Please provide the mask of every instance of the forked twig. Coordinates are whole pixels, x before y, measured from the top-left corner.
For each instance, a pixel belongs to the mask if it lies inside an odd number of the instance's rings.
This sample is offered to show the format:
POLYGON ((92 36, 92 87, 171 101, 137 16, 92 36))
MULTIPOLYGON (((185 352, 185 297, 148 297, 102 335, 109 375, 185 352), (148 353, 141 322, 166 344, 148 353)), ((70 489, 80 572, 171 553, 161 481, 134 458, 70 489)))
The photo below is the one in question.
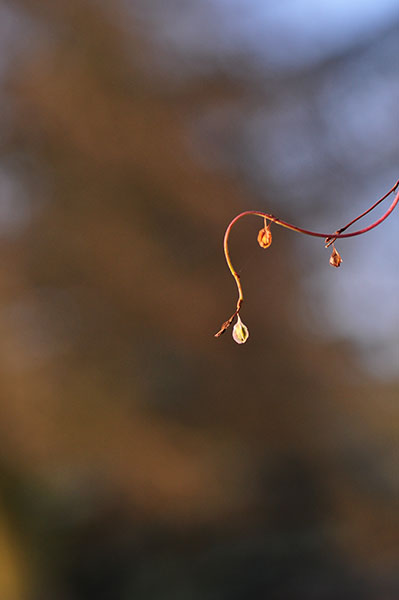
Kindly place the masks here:
POLYGON ((225 258, 230 271, 236 283, 238 294, 236 309, 229 319, 223 323, 220 329, 214 336, 219 338, 230 326, 237 316, 237 321, 233 329, 233 337, 236 342, 241 344, 246 342, 249 336, 248 330, 242 322, 240 318, 240 312, 244 299, 243 291, 240 278, 232 263, 229 252, 228 244, 229 236, 233 226, 242 218, 248 215, 252 215, 260 217, 264 220, 264 227, 258 232, 258 243, 263 248, 267 248, 271 245, 272 237, 268 221, 272 222, 280 226, 305 235, 323 238, 325 239, 325 247, 333 246, 333 250, 330 258, 330 264, 335 267, 339 267, 342 261, 341 257, 335 248, 334 244, 337 239, 353 237, 361 235, 373 229, 382 223, 393 211, 399 202, 399 191, 397 192, 393 201, 385 213, 377 220, 365 228, 348 233, 344 233, 348 228, 373 210, 389 196, 396 191, 399 186, 399 179, 392 188, 381 198, 365 211, 344 226, 333 233, 324 233, 307 230, 284 221, 273 215, 259 211, 246 211, 241 213, 232 219, 226 230, 223 243, 225 258))

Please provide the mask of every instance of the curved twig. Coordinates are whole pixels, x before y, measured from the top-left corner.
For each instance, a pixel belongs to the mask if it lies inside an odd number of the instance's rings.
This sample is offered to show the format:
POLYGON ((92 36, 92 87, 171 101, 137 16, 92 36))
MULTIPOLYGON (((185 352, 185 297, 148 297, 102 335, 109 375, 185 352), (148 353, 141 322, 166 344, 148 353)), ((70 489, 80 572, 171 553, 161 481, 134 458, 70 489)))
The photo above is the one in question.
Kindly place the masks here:
POLYGON ((342 233, 356 222, 376 208, 385 199, 399 187, 399 179, 392 188, 381 198, 368 209, 344 226, 333 233, 323 233, 305 229, 286 222, 271 214, 260 211, 244 211, 232 219, 227 228, 225 233, 223 242, 225 258, 230 271, 236 283, 238 294, 238 298, 235 312, 232 315, 227 321, 223 323, 220 329, 214 336, 219 338, 231 324, 235 317, 238 316, 244 299, 244 297, 239 275, 233 265, 230 257, 228 245, 229 236, 232 228, 241 218, 250 215, 261 217, 264 221, 268 220, 280 226, 305 235, 316 237, 325 238, 327 248, 338 239, 353 237, 361 235, 371 230, 381 224, 392 212, 399 203, 399 190, 393 201, 385 213, 377 220, 365 228, 348 233, 342 233))

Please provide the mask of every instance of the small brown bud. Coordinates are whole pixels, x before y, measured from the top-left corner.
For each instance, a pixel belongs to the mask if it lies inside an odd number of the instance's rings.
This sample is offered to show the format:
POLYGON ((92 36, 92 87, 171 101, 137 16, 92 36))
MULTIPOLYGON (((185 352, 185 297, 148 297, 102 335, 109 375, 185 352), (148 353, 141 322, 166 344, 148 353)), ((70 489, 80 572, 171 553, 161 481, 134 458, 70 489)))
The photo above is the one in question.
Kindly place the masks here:
POLYGON ((340 255, 334 246, 333 245, 333 250, 331 255, 330 257, 329 264, 334 267, 338 268, 341 264, 342 263, 342 259, 340 255))
POLYGON ((267 226, 266 226, 260 230, 258 234, 257 240, 260 247, 265 249, 269 247, 271 245, 272 241, 272 235, 269 227, 267 226))

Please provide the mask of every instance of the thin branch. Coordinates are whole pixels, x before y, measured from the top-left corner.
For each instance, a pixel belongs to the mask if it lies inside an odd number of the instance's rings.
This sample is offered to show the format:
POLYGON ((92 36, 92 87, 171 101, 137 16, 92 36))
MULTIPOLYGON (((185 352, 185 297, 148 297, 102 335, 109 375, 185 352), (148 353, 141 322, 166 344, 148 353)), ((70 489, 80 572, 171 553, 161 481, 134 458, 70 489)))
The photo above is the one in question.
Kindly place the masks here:
MULTIPOLYGON (((245 211, 233 218, 226 230, 223 243, 226 262, 233 277, 236 283, 238 294, 238 298, 235 312, 231 316, 227 321, 223 323, 220 329, 214 336, 219 338, 230 326, 236 316, 239 317, 239 313, 243 303, 244 297, 239 275, 233 265, 230 257, 228 245, 229 236, 233 226, 243 217, 249 215, 257 216, 264 219, 265 229, 267 228, 266 219, 280 226, 305 235, 316 237, 325 238, 327 248, 338 239, 353 237, 361 235, 371 230, 381 224, 393 211, 399 202, 399 190, 393 201, 385 213, 377 220, 365 228, 348 233, 343 233, 348 228, 373 210, 384 200, 399 187, 399 179, 389 191, 368 209, 351 221, 346 225, 333 233, 323 233, 305 229, 286 222, 271 214, 259 211, 245 211)), ((330 263, 334 266, 339 266, 341 260, 340 256, 338 264, 330 263)))
MULTIPOLYGON (((399 179, 392 188, 387 193, 368 209, 360 215, 341 228, 336 231, 335 234, 341 234, 352 225, 359 220, 365 216, 377 207, 381 203, 392 193, 398 188, 399 184, 399 179)), ((332 238, 326 239, 327 245, 326 243, 326 248, 332 244, 338 237, 334 237, 332 238)))

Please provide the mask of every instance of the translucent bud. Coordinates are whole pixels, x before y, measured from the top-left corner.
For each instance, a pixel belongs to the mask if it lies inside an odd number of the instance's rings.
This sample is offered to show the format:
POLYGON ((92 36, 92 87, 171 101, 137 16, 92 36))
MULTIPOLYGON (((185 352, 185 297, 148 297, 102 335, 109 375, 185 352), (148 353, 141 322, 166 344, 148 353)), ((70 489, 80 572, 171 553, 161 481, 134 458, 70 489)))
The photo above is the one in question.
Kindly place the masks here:
POLYGON ((258 234, 257 240, 259 245, 263 248, 265 249, 269 247, 271 245, 272 241, 272 235, 269 227, 266 226, 260 230, 258 234))
POLYGON ((342 259, 340 255, 333 245, 333 250, 331 255, 330 257, 329 264, 334 267, 338 267, 337 268, 341 265, 342 261, 342 259))
POLYGON ((234 326, 233 329, 232 335, 235 342, 239 344, 243 344, 244 343, 248 340, 249 334, 248 328, 243 324, 241 320, 239 315, 237 315, 237 321, 234 326))

